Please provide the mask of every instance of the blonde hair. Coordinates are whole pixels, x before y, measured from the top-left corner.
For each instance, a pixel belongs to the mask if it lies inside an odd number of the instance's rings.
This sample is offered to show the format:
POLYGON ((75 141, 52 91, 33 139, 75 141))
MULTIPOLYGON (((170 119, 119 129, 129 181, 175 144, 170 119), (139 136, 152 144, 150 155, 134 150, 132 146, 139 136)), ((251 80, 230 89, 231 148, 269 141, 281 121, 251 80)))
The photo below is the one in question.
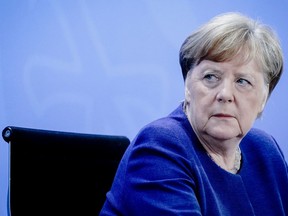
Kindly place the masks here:
POLYGON ((276 35, 270 27, 239 13, 227 13, 215 17, 206 24, 201 27, 187 38, 182 45, 180 50, 179 59, 184 80, 185 80, 188 72, 205 59, 217 62, 229 61, 244 49, 243 63, 252 59, 255 59, 263 71, 266 83, 269 84, 269 96, 280 79, 283 69, 283 56, 279 41, 276 35))

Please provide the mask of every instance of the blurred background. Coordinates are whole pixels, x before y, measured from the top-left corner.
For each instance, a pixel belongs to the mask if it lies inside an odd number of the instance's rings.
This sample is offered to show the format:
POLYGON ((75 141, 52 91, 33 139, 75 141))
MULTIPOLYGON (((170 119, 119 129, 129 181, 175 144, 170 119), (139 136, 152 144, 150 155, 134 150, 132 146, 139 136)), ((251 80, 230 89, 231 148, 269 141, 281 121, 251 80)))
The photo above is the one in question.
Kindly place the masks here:
MULTIPOLYGON (((287 19, 288 1, 248 0, 202 0, 93 0, 28 0, 24 1, 14 0, 1 0, 0 5, 0 130, 7 126, 16 126, 43 129, 98 134, 125 135, 131 140, 143 126, 151 121, 169 114, 183 99, 184 87, 178 59, 178 51, 185 38, 197 27, 219 13, 233 11, 238 11, 257 19, 271 26, 277 32, 282 44, 286 63, 288 54, 288 30, 287 19)), ((284 74, 268 102, 262 118, 256 121, 255 127, 262 128, 275 137, 288 159, 288 133, 287 129, 288 111, 287 89, 288 75, 285 67, 284 74)), ((0 138, 0 216, 7 216, 7 209, 9 146, 0 138)))

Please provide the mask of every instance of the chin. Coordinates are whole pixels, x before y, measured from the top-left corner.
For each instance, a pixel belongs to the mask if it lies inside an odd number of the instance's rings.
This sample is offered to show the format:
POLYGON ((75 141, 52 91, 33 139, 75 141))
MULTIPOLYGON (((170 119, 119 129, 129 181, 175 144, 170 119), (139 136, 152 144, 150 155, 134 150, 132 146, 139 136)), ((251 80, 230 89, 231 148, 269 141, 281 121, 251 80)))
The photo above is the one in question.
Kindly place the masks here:
POLYGON ((221 131, 218 130, 206 131, 206 134, 214 138, 214 139, 223 140, 229 140, 242 137, 240 131, 238 130, 233 131, 229 130, 226 129, 225 131, 221 130, 221 131))

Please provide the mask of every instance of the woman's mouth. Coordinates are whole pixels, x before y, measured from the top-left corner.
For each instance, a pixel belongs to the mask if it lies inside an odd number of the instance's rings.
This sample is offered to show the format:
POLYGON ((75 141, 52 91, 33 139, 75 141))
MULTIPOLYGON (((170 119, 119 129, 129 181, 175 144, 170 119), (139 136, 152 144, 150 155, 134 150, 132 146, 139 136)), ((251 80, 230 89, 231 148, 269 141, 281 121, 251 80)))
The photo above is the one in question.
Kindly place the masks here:
POLYGON ((218 114, 214 114, 213 117, 222 118, 233 118, 235 117, 229 114, 221 113, 216 113, 218 114))

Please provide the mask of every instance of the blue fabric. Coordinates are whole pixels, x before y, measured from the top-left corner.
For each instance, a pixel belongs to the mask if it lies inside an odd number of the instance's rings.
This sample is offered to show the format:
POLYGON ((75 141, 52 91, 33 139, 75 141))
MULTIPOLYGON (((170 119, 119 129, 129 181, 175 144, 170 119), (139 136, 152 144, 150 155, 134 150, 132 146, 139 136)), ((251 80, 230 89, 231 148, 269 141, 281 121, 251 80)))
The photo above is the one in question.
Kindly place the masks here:
POLYGON ((206 215, 210 216, 219 215, 248 216, 252 215, 267 216, 274 216, 288 215, 288 183, 287 164, 275 140, 269 135, 257 129, 251 129, 242 141, 240 145, 242 153, 242 165, 238 174, 232 174, 220 168, 211 160, 198 140, 180 106, 174 112, 167 117, 156 121, 143 128, 128 148, 119 166, 111 191, 107 193, 107 198, 100 215, 150 216, 159 215, 206 215))

